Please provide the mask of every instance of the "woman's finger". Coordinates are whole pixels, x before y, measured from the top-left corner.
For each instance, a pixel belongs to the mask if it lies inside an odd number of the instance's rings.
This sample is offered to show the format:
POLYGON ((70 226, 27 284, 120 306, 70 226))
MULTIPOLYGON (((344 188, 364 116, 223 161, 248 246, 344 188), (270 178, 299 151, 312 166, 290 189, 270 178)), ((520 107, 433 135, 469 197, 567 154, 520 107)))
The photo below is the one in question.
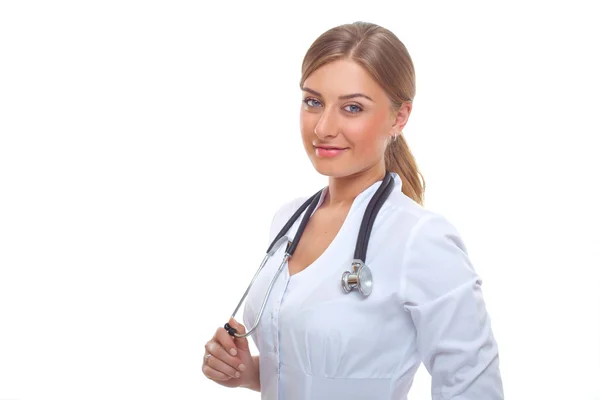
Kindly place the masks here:
POLYGON ((232 336, 222 327, 217 329, 215 334, 215 338, 223 348, 225 348, 228 353, 232 356, 237 356, 237 350, 232 336))
POLYGON ((202 371, 207 378, 217 381, 226 381, 230 379, 231 379, 231 377, 221 372, 217 371, 205 363, 202 367, 202 371))
POLYGON ((205 364, 217 371, 227 375, 233 378, 239 378, 241 375, 239 371, 227 364, 221 360, 214 356, 210 356, 205 363, 205 364))
POLYGON ((207 353, 211 354, 216 358, 220 360, 234 369, 239 369, 239 365, 242 363, 240 359, 232 356, 220 345, 220 343, 213 339, 206 344, 205 348, 207 353))
MULTIPOLYGON (((235 338, 234 345, 239 350, 248 352, 249 350, 248 340, 246 336, 242 338, 235 338)), ((238 334, 246 334, 246 330, 245 326, 241 324, 231 317, 229 322, 232 327, 236 329, 238 334)), ((223 329, 228 336, 230 335, 223 329)))

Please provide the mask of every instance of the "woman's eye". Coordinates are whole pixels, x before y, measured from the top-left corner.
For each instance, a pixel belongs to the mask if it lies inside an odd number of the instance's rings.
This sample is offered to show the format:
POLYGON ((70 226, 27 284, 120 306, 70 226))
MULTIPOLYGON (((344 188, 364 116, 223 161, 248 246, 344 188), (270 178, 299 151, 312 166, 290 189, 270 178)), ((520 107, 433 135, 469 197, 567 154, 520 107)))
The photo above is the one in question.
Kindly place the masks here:
POLYGON ((304 103, 310 107, 314 107, 319 105, 310 104, 312 103, 310 102, 318 103, 320 106, 320 102, 318 100, 311 98, 307 98, 303 100, 304 103))
POLYGON ((347 108, 350 107, 354 107, 354 109, 348 110, 349 112, 353 113, 357 113, 363 110, 362 109, 362 108, 357 105, 353 104, 349 105, 348 104, 347 108))
MULTIPOLYGON (((307 98, 302 101, 310 108, 319 107, 321 106, 321 102, 313 98, 307 98)), ((347 105, 344 109, 349 112, 353 114, 354 114, 358 113, 362 111, 361 107, 355 104, 347 105)))

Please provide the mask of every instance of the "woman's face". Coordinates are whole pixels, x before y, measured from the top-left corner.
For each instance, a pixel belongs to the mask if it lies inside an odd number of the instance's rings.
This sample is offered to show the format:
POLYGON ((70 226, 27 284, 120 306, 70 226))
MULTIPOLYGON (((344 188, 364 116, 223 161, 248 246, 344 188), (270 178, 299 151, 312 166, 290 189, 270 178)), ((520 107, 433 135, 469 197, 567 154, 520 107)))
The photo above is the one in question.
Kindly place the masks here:
POLYGON ((385 169, 384 154, 387 144, 395 132, 400 133, 409 118, 411 103, 406 103, 395 113, 390 110, 390 101, 385 92, 359 64, 348 60, 338 60, 324 65, 309 75, 302 89, 302 103, 300 115, 300 122, 303 145, 314 167, 320 174, 333 177, 342 177, 355 174, 373 168, 385 169))

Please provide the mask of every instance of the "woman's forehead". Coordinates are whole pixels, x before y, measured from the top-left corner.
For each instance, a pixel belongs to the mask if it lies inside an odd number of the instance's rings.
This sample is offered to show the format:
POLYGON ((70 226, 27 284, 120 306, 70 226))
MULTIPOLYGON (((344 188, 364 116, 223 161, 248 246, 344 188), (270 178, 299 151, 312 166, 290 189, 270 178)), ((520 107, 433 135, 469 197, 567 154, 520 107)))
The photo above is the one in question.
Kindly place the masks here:
POLYGON ((348 60, 336 60, 320 67, 309 75, 305 81, 303 87, 308 88, 318 92, 325 97, 336 97, 356 93, 361 93, 367 95, 375 102, 383 93, 383 91, 376 82, 364 68, 355 62, 348 60))

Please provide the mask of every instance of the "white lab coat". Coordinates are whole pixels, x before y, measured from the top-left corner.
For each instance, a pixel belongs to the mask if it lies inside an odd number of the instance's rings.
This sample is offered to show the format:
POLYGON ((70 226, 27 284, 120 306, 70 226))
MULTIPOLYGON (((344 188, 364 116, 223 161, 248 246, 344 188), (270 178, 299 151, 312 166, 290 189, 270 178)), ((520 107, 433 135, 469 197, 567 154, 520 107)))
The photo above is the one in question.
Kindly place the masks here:
MULTIPOLYGON (((343 272, 350 269, 360 224, 367 204, 381 183, 377 181, 356 197, 339 232, 322 256, 304 270, 291 276, 286 265, 274 286, 259 325, 252 338, 260 353, 261 399, 304 400, 405 399, 417 369, 422 361, 432 377, 432 399, 489 400, 504 399, 496 344, 480 288, 481 282, 468 257, 466 247, 454 226, 440 214, 425 209, 402 193, 400 177, 394 173, 394 189, 380 210, 375 221, 368 246, 366 262, 373 274, 373 293, 365 298, 356 290, 346 294, 340 285, 343 272)), ((247 329, 254 325, 267 287, 282 259, 285 246, 281 246, 258 276, 246 300, 243 321, 247 329)), ((268 245, 295 211, 309 196, 289 201, 277 211, 272 222, 268 245)), ((293 238, 302 218, 302 213, 287 234, 293 238)))

